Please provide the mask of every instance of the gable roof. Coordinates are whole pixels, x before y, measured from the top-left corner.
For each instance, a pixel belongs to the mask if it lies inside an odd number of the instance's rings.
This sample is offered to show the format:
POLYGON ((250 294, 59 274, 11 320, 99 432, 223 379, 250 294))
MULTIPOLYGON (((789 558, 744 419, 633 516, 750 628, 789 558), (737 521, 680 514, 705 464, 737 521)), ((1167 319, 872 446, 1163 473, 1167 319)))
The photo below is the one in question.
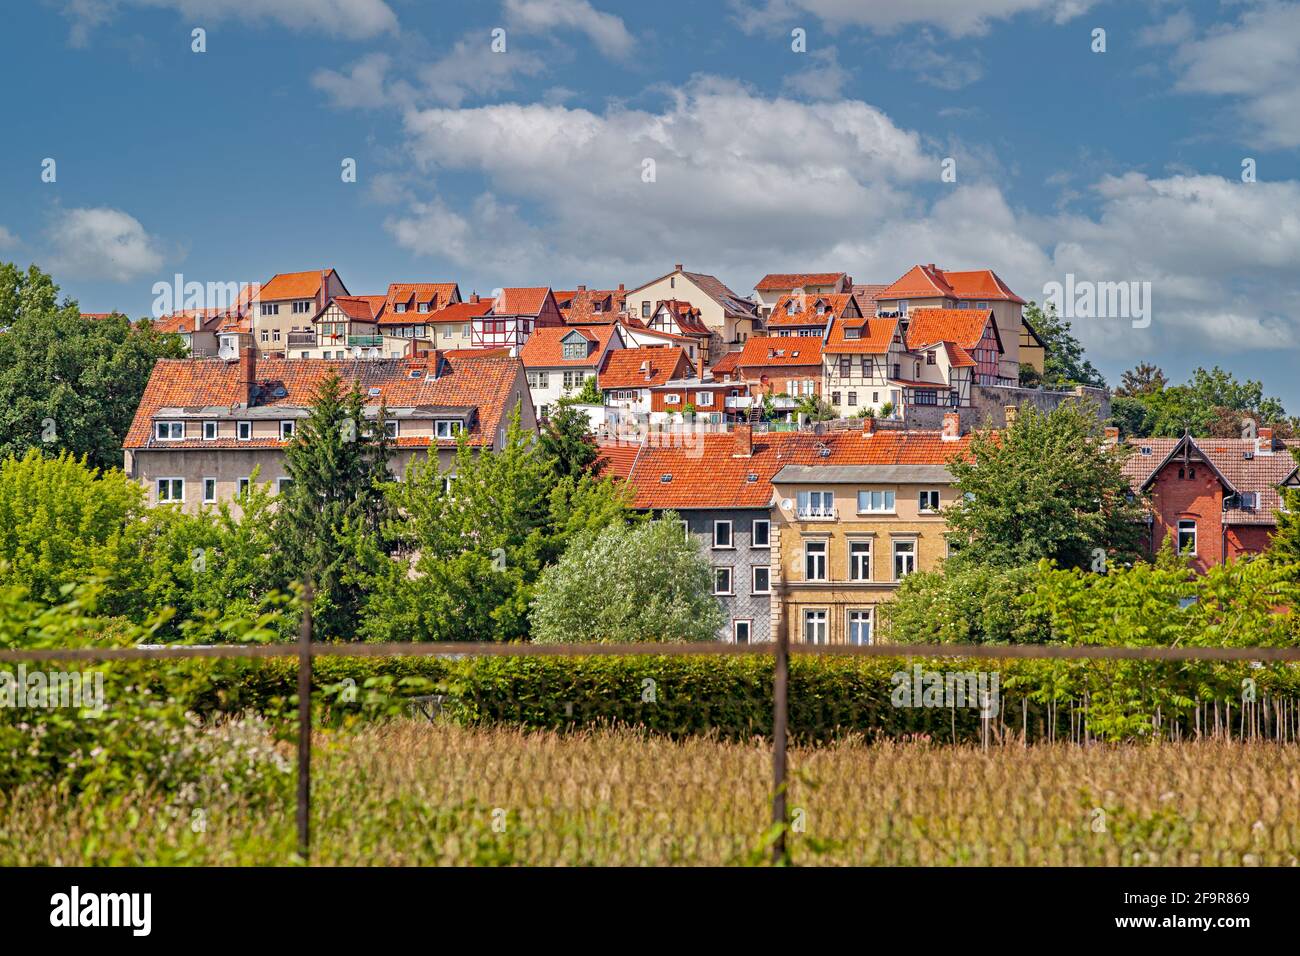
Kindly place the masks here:
POLYGON ((826 354, 884 354, 888 352, 898 329, 898 319, 882 318, 869 315, 860 320, 849 323, 842 319, 835 320, 827 337, 823 350, 826 354), (859 338, 853 339, 846 338, 844 333, 846 325, 860 329, 859 338))
POLYGON ((268 302, 292 299, 307 299, 317 297, 321 290, 322 282, 326 276, 336 275, 335 270, 329 269, 277 274, 259 288, 258 298, 260 302, 268 302))
POLYGON ((744 368, 821 365, 822 343, 820 338, 815 336, 765 336, 748 338, 736 363, 738 367, 744 368))
POLYGON ((951 341, 965 349, 973 349, 983 336, 985 328, 991 324, 998 339, 1000 349, 1002 344, 991 310, 922 308, 910 311, 907 318, 908 324, 906 342, 909 349, 926 347, 945 341, 951 341))
POLYGON ((555 326, 538 328, 533 332, 520 350, 519 357, 526 368, 551 367, 594 367, 599 364, 603 354, 616 330, 615 325, 586 326, 555 326), (581 359, 565 358, 563 352, 564 342, 576 337, 588 342, 588 354, 581 359))
POLYGON ((1281 502, 1277 487, 1296 478, 1297 465, 1284 442, 1267 454, 1259 454, 1256 439, 1195 438, 1185 435, 1180 438, 1128 438, 1125 443, 1135 450, 1124 461, 1124 472, 1136 492, 1145 492, 1164 468, 1180 459, 1185 452, 1191 460, 1206 463, 1224 487, 1227 496, 1243 492, 1258 494, 1259 504, 1256 509, 1228 508, 1223 511, 1225 524, 1273 525, 1281 502), (1150 448, 1150 454, 1141 454, 1143 448, 1150 448))
POLYGON ((682 368, 689 370, 694 368, 682 347, 646 347, 617 349, 607 352, 599 372, 598 384, 601 389, 622 388, 647 388, 664 383, 680 376, 678 370, 682 368), (647 370, 641 369, 644 363, 647 370))
POLYGON ((599 324, 612 323, 625 308, 626 290, 621 288, 610 290, 580 288, 576 290, 554 290, 557 305, 568 324, 599 324), (594 309, 598 303, 602 309, 598 312, 594 309))
MULTIPOLYGON (((426 323, 469 323, 474 318, 485 314, 492 308, 492 301, 488 299, 475 299, 451 304, 434 312, 424 314, 419 321, 426 323)), ((381 323, 409 322, 410 318, 405 314, 396 316, 387 313, 381 319, 381 323)))
POLYGON ((390 312, 395 312, 395 306, 399 303, 411 304, 430 303, 430 313, 460 299, 458 284, 454 282, 437 282, 435 283, 390 283, 386 296, 385 307, 390 312))
POLYGON ((657 317, 661 310, 667 309, 673 317, 683 334, 694 336, 711 336, 711 331, 700 318, 700 310, 687 301, 675 299, 659 300, 652 309, 652 318, 657 317))
POLYGON ((915 266, 877 295, 877 299, 920 298, 942 297, 963 300, 1001 300, 1024 304, 1024 300, 1018 296, 990 269, 959 272, 948 272, 938 268, 933 264, 915 266))
POLYGON ((630 291, 629 295, 646 288, 672 276, 679 274, 691 280, 700 290, 721 306, 727 315, 735 317, 751 317, 757 314, 757 306, 749 300, 740 296, 724 284, 715 276, 709 274, 690 272, 679 269, 675 270, 653 279, 630 291))
POLYGON ((812 286, 833 286, 842 279, 847 278, 846 274, 842 272, 821 273, 767 274, 755 285, 755 291, 773 291, 790 290, 812 286))
MULTIPOLYGON (((195 319, 199 321, 200 331, 216 331, 229 316, 225 309, 189 309, 162 316, 152 320, 152 328, 161 333, 189 334, 195 331, 195 319)), ((96 319, 101 316, 92 314, 96 319)), ((102 316, 108 317, 111 313, 102 316)))
POLYGON ((735 350, 724 353, 710 368, 715 375, 729 374, 735 372, 743 350, 735 350))
MULTIPOLYGON (((332 373, 338 374, 346 391, 355 382, 368 409, 386 405, 389 410, 412 408, 429 412, 478 410, 468 427, 470 444, 492 444, 497 429, 513 406, 520 366, 518 360, 501 356, 468 355, 461 353, 433 353, 417 358, 330 361, 314 359, 258 359, 255 368, 258 396, 253 409, 294 410, 310 408, 321 383, 332 373), (434 381, 427 377, 435 367, 440 372, 434 381)), ((282 447, 286 442, 273 438, 247 440, 227 439, 205 440, 199 438, 159 442, 154 436, 151 419, 163 409, 177 409, 195 415, 206 409, 235 410, 243 404, 246 393, 239 362, 213 358, 159 360, 155 365, 123 444, 126 449, 166 448, 170 450, 228 448, 282 447)), ((431 444, 454 445, 455 439, 435 439, 429 436, 403 436, 397 440, 398 447, 423 447, 431 444)))
POLYGON ((513 287, 501 289, 500 294, 492 304, 492 313, 498 315, 526 315, 537 316, 544 308, 547 301, 552 295, 550 287, 513 287))
POLYGON ((386 307, 387 296, 381 295, 341 296, 335 296, 317 315, 312 321, 315 321, 328 310, 329 305, 336 305, 348 318, 368 322, 379 322, 386 307))
POLYGON ((806 293, 803 297, 802 307, 800 307, 799 297, 792 294, 784 294, 777 301, 768 320, 768 327, 799 326, 825 326, 832 318, 842 315, 849 306, 853 299, 852 295, 847 293, 821 294, 806 293), (816 310, 819 303, 823 306, 824 312, 819 315, 816 310), (793 305, 796 311, 791 315, 787 310, 793 305))

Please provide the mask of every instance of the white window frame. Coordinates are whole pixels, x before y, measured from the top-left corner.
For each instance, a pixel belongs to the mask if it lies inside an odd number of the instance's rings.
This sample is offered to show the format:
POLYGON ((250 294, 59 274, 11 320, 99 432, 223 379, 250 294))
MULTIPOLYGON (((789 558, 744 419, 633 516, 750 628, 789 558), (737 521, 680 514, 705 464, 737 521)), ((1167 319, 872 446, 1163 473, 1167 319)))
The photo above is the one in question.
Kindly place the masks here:
POLYGON ((185 481, 183 477, 176 476, 174 477, 160 477, 156 479, 154 484, 157 501, 161 504, 168 504, 183 503, 185 499, 185 481), (180 485, 179 495, 171 495, 174 485, 178 481, 180 485), (167 489, 167 497, 163 493, 164 484, 167 489))
POLYGON ((292 308, 292 314, 305 314, 310 313, 313 304, 312 300, 294 300, 292 308))
POLYGON ((238 420, 236 423, 237 440, 242 441, 248 441, 252 439, 252 420, 238 420))
POLYGON ((754 565, 751 569, 751 593, 755 595, 766 595, 771 593, 771 568, 767 565, 754 565), (766 587, 760 588, 757 580, 757 576, 760 571, 767 576, 766 587))
POLYGON ((185 437, 185 422, 182 420, 164 420, 155 422, 155 439, 162 441, 172 441, 183 440, 185 437), (171 434, 171 432, 179 430, 179 434, 171 434))
POLYGON ((388 419, 383 424, 385 435, 388 439, 397 439, 400 435, 400 420, 388 419))
POLYGON ((716 550, 735 550, 733 521, 725 519, 718 519, 713 522, 712 537, 712 548, 716 550), (726 526, 726 543, 719 543, 719 530, 722 526, 726 526))
POLYGON ((728 596, 734 594, 734 569, 729 566, 715 566, 713 569, 713 595, 728 596), (719 588, 719 578, 724 572, 726 576, 726 585, 725 590, 719 588))
POLYGON ((881 489, 866 489, 857 491, 857 514, 896 514, 896 494, 893 489, 881 489), (880 506, 875 506, 876 496, 879 496, 880 506), (862 506, 866 495, 867 507, 862 506))
POLYGON ((850 581, 871 581, 873 568, 874 544, 870 538, 851 538, 847 543, 848 572, 850 581), (865 576, 859 576, 855 573, 856 569, 855 554, 854 550, 855 546, 865 546, 865 576))
POLYGON ((292 484, 294 479, 290 476, 281 476, 276 479, 276 494, 282 494, 286 483, 292 484))
POLYGON ((921 514, 931 515, 940 513, 941 509, 941 495, 939 489, 923 489, 918 492, 918 512, 921 514), (932 498, 934 502, 933 508, 925 503, 928 498, 932 498))
POLYGON ((801 636, 805 643, 816 645, 829 644, 829 611, 825 608, 803 608, 801 615, 801 636), (816 639, 817 631, 813 630, 810 640, 810 627, 813 623, 820 626, 820 640, 816 639))
POLYGON ((714 393, 711 391, 697 391, 695 405, 702 407, 712 407, 714 403, 713 398, 714 393))
POLYGON ((804 558, 803 564, 804 580, 811 582, 824 582, 828 580, 829 564, 828 560, 829 552, 829 542, 824 539, 804 540, 803 546, 804 558), (814 559, 820 557, 820 574, 810 574, 810 567, 815 567, 817 563, 814 559))
POLYGON ((202 424, 202 436, 203 440, 216 440, 219 436, 219 422, 215 420, 204 420, 202 424))
POLYGON ((281 440, 289 440, 294 437, 296 430, 296 422, 293 420, 280 420, 279 424, 281 440))
POLYGON ((755 548, 770 549, 770 519, 753 519, 751 526, 751 547, 755 548), (763 531, 762 535, 763 539, 762 543, 757 543, 758 529, 761 525, 763 531))
POLYGON ((680 404, 681 396, 674 393, 668 393, 664 395, 664 403, 667 405, 675 405, 680 404))
POLYGON ((743 643, 747 645, 753 642, 753 623, 752 619, 733 619, 732 624, 732 635, 733 643, 739 644, 743 643), (739 638, 739 631, 742 624, 745 629, 745 639, 742 643, 739 638))
POLYGON ((796 513, 798 518, 802 520, 815 519, 833 519, 836 514, 833 491, 822 489, 802 490, 796 493, 796 513), (814 508, 814 501, 818 502, 814 508))
POLYGON ((246 495, 251 492, 252 482, 251 476, 241 477, 237 479, 237 497, 242 499, 246 495))
POLYGON ((874 643, 874 608, 846 608, 845 621, 846 625, 845 638, 847 644, 856 645, 869 645, 874 643), (865 641, 854 639, 853 631, 854 615, 865 615, 867 632, 865 641))
POLYGON ((917 573, 918 565, 918 544, 916 538, 901 538, 892 540, 891 550, 893 578, 895 582, 900 581, 909 574, 917 573), (910 570, 899 574, 899 555, 911 555, 910 570), (910 551, 900 551, 899 546, 910 545, 910 551))
POLYGON ((207 504, 214 504, 217 500, 217 478, 210 476, 201 478, 202 499, 202 503, 207 504), (211 482, 211 496, 208 492, 208 483, 211 482))
POLYGON ((434 425, 435 437, 439 439, 454 438, 464 429, 464 424, 461 420, 445 419, 436 419, 434 425))
POLYGON ((1195 519, 1179 519, 1176 528, 1176 537, 1175 541, 1178 555, 1183 556, 1198 557, 1199 532, 1198 523, 1195 519), (1184 534, 1190 531, 1191 540, 1191 551, 1184 551, 1182 544, 1184 534))

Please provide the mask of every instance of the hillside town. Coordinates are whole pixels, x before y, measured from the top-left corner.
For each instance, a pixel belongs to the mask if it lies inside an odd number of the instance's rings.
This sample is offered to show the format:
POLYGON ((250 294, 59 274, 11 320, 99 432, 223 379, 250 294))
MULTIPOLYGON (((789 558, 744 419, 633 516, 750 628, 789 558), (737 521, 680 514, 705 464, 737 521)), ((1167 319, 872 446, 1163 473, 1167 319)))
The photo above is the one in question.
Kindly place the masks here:
MULTIPOLYGON (((794 642, 844 644, 872 643, 878 612, 908 574, 935 569, 949 552, 944 511, 955 498, 950 462, 967 454, 975 428, 1005 428, 1026 403, 1043 411, 1082 398, 1105 420, 1111 395, 1100 388, 1047 389, 1033 384, 1043 372, 1047 346, 1024 315, 1026 302, 991 269, 958 272, 920 263, 890 283, 858 284, 847 272, 767 274, 744 296, 714 276, 678 265, 634 289, 509 287, 465 297, 455 281, 392 283, 385 292, 354 294, 334 268, 276 275, 226 308, 174 312, 155 321, 158 329, 180 335, 190 355, 157 362, 124 443, 124 470, 145 487, 152 503, 192 510, 240 499, 254 479, 279 491, 289 479, 283 455, 322 380, 332 372, 361 392, 369 416, 383 414, 394 474, 402 474, 414 456, 432 454, 448 469, 462 440, 477 451, 501 449, 511 417, 535 433, 564 400, 585 413, 607 473, 631 488, 638 511, 676 514, 707 556, 725 623, 718 638, 737 643, 768 641, 783 630, 794 642)), ((1246 439, 1135 439, 1125 470, 1134 491, 1151 503, 1144 540, 1151 554, 1169 537, 1198 571, 1267 547, 1281 488, 1300 485, 1295 461, 1269 427, 1246 439)), ((1107 427, 1106 441, 1119 442, 1119 428, 1107 427)))

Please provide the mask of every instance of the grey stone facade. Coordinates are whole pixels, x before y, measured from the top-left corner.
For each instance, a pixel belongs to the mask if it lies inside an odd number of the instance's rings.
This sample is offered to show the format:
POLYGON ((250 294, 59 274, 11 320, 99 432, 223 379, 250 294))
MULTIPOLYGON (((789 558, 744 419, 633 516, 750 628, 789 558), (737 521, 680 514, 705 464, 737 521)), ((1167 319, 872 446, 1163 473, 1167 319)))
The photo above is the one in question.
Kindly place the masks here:
POLYGON ((771 634, 771 593, 754 593, 754 567, 765 568, 770 579, 773 548, 753 545, 753 525, 754 521, 767 522, 769 543, 771 539, 770 509, 700 509, 682 510, 677 513, 687 524, 689 530, 700 542, 703 551, 713 569, 726 568, 731 570, 731 594, 716 595, 724 610, 725 624, 718 638, 729 642, 735 639, 735 621, 750 621, 750 642, 769 641, 771 634), (731 547, 714 547, 715 522, 730 522, 731 547))

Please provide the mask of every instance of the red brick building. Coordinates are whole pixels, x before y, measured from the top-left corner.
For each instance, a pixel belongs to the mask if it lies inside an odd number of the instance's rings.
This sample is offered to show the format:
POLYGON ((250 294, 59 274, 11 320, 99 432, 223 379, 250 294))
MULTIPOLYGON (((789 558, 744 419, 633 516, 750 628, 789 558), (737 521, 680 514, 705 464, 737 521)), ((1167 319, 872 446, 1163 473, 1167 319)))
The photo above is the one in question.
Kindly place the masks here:
POLYGON ((1244 555, 1260 553, 1267 548, 1276 523, 1275 514, 1281 504, 1278 489, 1282 486, 1298 486, 1297 464, 1284 443, 1274 439, 1272 428, 1260 428, 1258 439, 1179 438, 1132 438, 1127 441, 1134 450, 1124 467, 1136 493, 1147 495, 1150 502, 1147 548, 1153 554, 1171 537, 1177 550, 1191 559, 1192 565, 1198 572, 1244 555))

